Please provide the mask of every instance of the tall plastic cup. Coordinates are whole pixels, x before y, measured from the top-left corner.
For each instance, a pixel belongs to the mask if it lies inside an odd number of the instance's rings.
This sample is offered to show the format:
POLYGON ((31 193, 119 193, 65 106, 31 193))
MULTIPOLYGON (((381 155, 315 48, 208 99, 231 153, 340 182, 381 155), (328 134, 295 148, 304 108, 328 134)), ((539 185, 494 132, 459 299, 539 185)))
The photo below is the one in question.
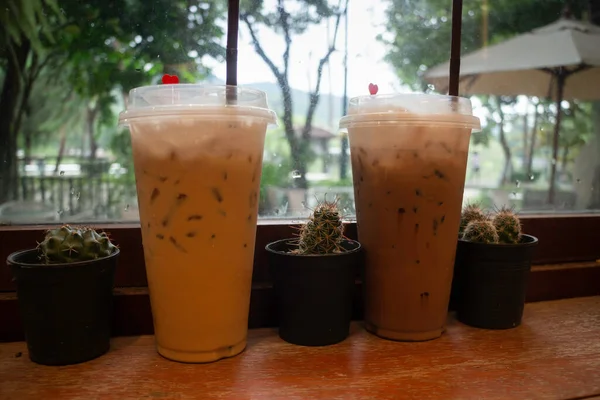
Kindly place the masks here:
POLYGON ((469 143, 471 132, 480 127, 478 118, 473 116, 470 101, 464 98, 435 95, 411 94, 394 94, 357 97, 350 100, 348 115, 341 119, 340 127, 347 130, 349 136, 359 239, 366 253, 365 280, 365 317, 367 330, 379 336, 393 340, 418 341, 438 338, 443 332, 447 314, 457 242, 469 143))
POLYGON ((263 149, 267 125, 277 122, 275 113, 268 109, 266 94, 257 90, 229 87, 235 98, 226 100, 226 86, 204 86, 192 84, 141 87, 131 90, 126 109, 120 115, 120 124, 130 127, 143 243, 157 349, 163 357, 182 362, 210 362, 237 355, 245 349, 246 343, 263 149))

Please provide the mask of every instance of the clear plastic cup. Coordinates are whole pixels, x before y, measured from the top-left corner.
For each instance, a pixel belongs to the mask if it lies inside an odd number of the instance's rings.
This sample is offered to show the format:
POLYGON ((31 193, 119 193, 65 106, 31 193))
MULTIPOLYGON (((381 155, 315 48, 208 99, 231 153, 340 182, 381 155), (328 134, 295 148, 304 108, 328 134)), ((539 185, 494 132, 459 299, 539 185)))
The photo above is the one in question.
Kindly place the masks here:
POLYGON ((169 359, 184 362, 209 362, 239 354, 245 348, 246 343, 263 149, 267 126, 276 122, 276 114, 268 108, 266 94, 258 90, 236 87, 182 84, 140 87, 130 91, 126 109, 120 115, 120 124, 128 126, 131 134, 142 236, 157 348, 159 353, 169 359), (227 98, 226 91, 234 94, 233 100, 227 98))
POLYGON ((412 94, 393 94, 357 97, 350 100, 348 115, 341 119, 340 128, 347 129, 350 144, 359 240, 366 254, 365 282, 365 317, 367 329, 376 335, 393 340, 420 341, 439 337, 443 332, 447 314, 457 242, 469 144, 471 132, 480 128, 479 119, 473 116, 470 101, 465 98, 436 95, 412 94))

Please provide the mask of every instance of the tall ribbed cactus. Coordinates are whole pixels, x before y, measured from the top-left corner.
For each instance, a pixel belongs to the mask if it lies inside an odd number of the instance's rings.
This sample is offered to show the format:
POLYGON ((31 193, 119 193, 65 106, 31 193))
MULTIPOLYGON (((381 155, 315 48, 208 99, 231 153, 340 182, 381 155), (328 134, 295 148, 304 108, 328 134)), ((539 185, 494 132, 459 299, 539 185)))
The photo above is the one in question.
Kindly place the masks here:
POLYGON ((333 202, 323 201, 317 205, 309 219, 300 229, 298 241, 298 248, 294 253, 307 255, 312 254, 322 254, 339 253, 344 251, 341 245, 344 235, 344 228, 341 215, 337 207, 337 201, 333 202))
POLYGON ((72 227, 68 225, 64 225, 59 228, 48 230, 43 241, 38 244, 38 248, 41 254, 40 258, 48 264, 65 263, 71 263, 81 261, 93 260, 111 255, 117 249, 105 232, 99 233, 93 229, 86 227, 72 227))

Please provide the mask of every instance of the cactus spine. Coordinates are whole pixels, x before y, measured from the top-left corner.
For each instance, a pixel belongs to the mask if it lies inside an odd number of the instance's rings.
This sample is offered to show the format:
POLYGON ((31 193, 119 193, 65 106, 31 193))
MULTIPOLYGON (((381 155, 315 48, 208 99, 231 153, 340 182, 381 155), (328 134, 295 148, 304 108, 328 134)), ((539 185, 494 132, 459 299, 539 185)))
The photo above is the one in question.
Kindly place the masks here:
POLYGON ((515 214, 512 209, 502 207, 494 216, 492 221, 498 234, 500 243, 509 243, 514 244, 519 242, 521 238, 521 226, 519 218, 515 214))
POLYGON ((339 253, 345 250, 340 246, 344 238, 344 228, 341 215, 337 207, 337 201, 331 202, 323 201, 316 206, 308 220, 300 229, 298 240, 298 249, 293 253, 306 255, 339 253))
POLYGON ((492 218, 477 206, 473 205, 464 206, 461 216, 461 223, 459 233, 459 237, 465 240, 473 242, 486 243, 515 244, 519 243, 521 239, 521 224, 519 219, 512 209, 504 207, 496 211, 492 218))
POLYGON ((490 244, 499 242, 499 237, 497 232, 494 226, 491 221, 487 220, 474 220, 469 223, 465 229, 463 235, 463 239, 471 242, 484 243, 490 244))
POLYGON ((470 204, 463 208, 461 215, 459 233, 463 233, 469 223, 473 221, 483 221, 488 219, 487 213, 484 213, 478 205, 470 204))
POLYGON ((38 248, 41 254, 40 258, 47 264, 69 263, 92 260, 109 256, 118 248, 112 243, 106 232, 98 233, 94 229, 86 227, 72 227, 68 225, 64 225, 59 228, 48 230, 43 241, 38 244, 38 248))

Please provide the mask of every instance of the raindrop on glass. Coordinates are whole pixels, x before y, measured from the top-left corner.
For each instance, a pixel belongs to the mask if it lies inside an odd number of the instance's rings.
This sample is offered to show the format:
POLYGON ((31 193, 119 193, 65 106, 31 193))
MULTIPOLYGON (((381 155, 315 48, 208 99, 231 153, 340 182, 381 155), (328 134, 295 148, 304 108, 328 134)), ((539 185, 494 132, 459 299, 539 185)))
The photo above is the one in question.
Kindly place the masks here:
POLYGON ((59 174, 60 176, 64 176, 65 175, 65 171, 60 171, 59 174))
POLYGON ((580 177, 579 179, 578 177, 576 180, 576 183, 580 183, 581 181, 580 177))
POLYGON ((79 200, 81 196, 81 192, 77 192, 75 196, 76 200, 79 200))
POLYGON ((534 180, 535 177, 532 173, 530 176, 529 174, 529 179, 532 180, 534 180))
POLYGON ((517 181, 515 183, 517 188, 519 188, 521 183, 519 180, 515 180, 517 181))
POLYGON ((307 208, 307 203, 304 201, 302 201, 301 204, 304 208, 307 208))
POLYGON ((62 216, 63 212, 64 214, 64 210, 61 209, 57 211, 57 213, 59 217, 62 216))
POLYGON ((299 171, 295 170, 291 172, 291 175, 293 179, 297 179, 301 178, 301 173, 299 171))
POLYGON ((64 15, 66 15, 66 13, 64 9, 62 8, 60 8, 60 12, 64 15))
POLYGON ((126 205, 124 209, 124 211, 128 211, 130 206, 131 205, 127 204, 126 205))

